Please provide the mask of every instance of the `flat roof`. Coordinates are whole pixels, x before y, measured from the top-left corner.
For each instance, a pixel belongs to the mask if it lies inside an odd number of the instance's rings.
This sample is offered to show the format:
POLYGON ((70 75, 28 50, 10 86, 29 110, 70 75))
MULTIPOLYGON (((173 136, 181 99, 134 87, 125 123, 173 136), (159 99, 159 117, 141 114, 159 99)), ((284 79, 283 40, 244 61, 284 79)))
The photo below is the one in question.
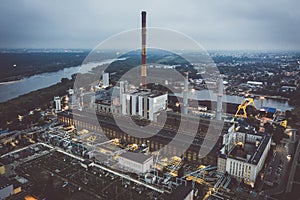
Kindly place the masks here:
POLYGON ((260 142, 259 146, 257 147, 256 148, 255 144, 250 143, 246 143, 244 144, 244 148, 240 148, 239 146, 235 146, 232 151, 228 154, 231 158, 239 160, 239 159, 252 164, 257 164, 259 161, 265 149, 271 138, 271 136, 267 135, 265 135, 260 142), (251 155, 250 159, 248 161, 247 156, 247 155, 251 155))
POLYGON ((11 181, 9 181, 9 179, 3 176, 0 176, 0 189, 2 189, 8 187, 10 185, 12 185, 11 181))
POLYGON ((238 157, 240 158, 247 159, 247 155, 251 155, 252 156, 256 151, 256 149, 255 144, 247 143, 245 143, 243 148, 238 145, 234 147, 234 148, 230 153, 231 156, 238 158, 238 157))
POLYGON ((124 153, 119 156, 120 157, 125 158, 133 161, 142 164, 150 158, 152 157, 151 155, 147 155, 139 153, 127 152, 124 153))
POLYGON ((262 85, 263 85, 263 82, 253 81, 247 81, 247 84, 262 85))
POLYGON ((144 90, 138 89, 139 90, 129 91, 128 94, 138 96, 147 96, 151 98, 154 98, 159 96, 164 95, 164 93, 157 91, 144 90))
POLYGON ((249 134, 256 135, 257 133, 256 131, 255 133, 254 127, 251 126, 247 127, 243 125, 242 125, 240 126, 239 127, 239 128, 237 132, 244 133, 245 134, 249 134))
POLYGON ((128 94, 133 95, 141 96, 145 96, 151 94, 151 91, 147 90, 135 90, 133 91, 129 91, 128 94))
POLYGON ((268 107, 263 107, 259 110, 262 111, 271 113, 275 113, 277 109, 276 108, 268 107))
POLYGON ((112 104, 111 99, 96 99, 95 102, 97 104, 101 104, 111 106, 112 104))
POLYGON ((261 140, 261 142, 258 148, 258 149, 255 154, 251 159, 251 163, 253 164, 257 164, 259 161, 262 155, 265 150, 265 149, 271 138, 271 136, 267 135, 261 140))

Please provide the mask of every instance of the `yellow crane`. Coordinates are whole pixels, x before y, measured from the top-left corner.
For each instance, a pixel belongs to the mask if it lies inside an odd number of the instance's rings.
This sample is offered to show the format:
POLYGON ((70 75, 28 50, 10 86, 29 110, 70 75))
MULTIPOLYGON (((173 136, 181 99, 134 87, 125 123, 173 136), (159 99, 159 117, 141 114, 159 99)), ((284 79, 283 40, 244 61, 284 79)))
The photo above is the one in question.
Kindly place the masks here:
POLYGON ((285 128, 287 128, 287 120, 284 120, 280 122, 281 123, 279 124, 285 128))
POLYGON ((287 120, 282 120, 284 121, 278 121, 280 122, 273 121, 273 123, 278 124, 286 129, 287 127, 287 120))
POLYGON ((236 117, 240 117, 247 118, 247 114, 246 110, 247 106, 251 105, 251 103, 253 107, 256 108, 254 102, 255 101, 251 98, 246 98, 238 107, 238 108, 235 114, 236 117), (241 114, 239 114, 242 109, 243 113, 241 114))

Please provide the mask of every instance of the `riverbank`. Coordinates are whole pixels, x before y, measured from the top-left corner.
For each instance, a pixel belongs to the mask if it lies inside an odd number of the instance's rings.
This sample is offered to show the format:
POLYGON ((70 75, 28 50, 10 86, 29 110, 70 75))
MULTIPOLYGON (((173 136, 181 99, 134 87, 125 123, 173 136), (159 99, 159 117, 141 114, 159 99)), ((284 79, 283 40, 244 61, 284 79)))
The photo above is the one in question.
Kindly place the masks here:
POLYGON ((22 51, 16 50, 14 51, 12 50, 8 52, 0 52, 0 68, 1 72, 0 77, 0 82, 17 81, 32 76, 43 73, 47 73, 54 72, 67 68, 75 66, 80 65, 86 57, 90 51, 86 50, 69 52, 52 52, 46 51, 42 52, 22 51))
POLYGON ((85 63, 80 65, 62 69, 56 72, 38 74, 18 81, 0 83, 0 102, 4 102, 11 99, 15 98, 21 95, 29 93, 29 92, 48 87, 57 83, 63 78, 72 79, 72 74, 83 73, 83 74, 92 72, 95 67, 107 64, 113 61, 112 59, 106 59, 102 61, 85 63))
POLYGON ((5 129, 7 128, 12 129, 16 129, 19 123, 17 118, 19 114, 20 115, 28 114, 29 111, 38 108, 43 108, 41 109, 49 108, 53 105, 49 102, 51 102, 54 96, 61 96, 66 94, 66 90, 73 87, 74 79, 63 78, 60 82, 54 85, 34 91, 29 93, 7 101, 0 104, 0 128, 5 129))

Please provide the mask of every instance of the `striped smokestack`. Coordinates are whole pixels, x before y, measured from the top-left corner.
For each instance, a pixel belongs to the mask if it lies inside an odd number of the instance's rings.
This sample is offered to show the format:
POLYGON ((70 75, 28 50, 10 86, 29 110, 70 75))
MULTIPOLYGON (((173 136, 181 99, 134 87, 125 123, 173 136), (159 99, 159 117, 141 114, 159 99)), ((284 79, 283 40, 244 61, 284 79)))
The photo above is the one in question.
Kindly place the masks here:
POLYGON ((146 67, 146 11, 142 11, 141 13, 142 17, 142 31, 141 29, 142 33, 142 68, 141 70, 142 82, 141 84, 144 89, 146 89, 147 85, 146 87, 146 78, 147 74, 146 67))
POLYGON ((217 120, 222 120, 222 113, 223 109, 222 106, 223 90, 223 77, 220 75, 217 81, 218 89, 217 105, 216 121, 217 120))
POLYGON ((188 114, 188 76, 189 74, 187 70, 183 75, 184 75, 184 84, 183 99, 183 114, 188 114))

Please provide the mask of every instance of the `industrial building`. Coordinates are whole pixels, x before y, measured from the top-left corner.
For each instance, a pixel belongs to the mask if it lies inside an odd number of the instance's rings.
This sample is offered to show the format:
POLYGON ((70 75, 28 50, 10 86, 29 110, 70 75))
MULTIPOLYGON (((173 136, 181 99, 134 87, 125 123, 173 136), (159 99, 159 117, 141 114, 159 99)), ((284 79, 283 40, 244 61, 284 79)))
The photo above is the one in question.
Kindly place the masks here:
POLYGON ((220 151, 220 154, 218 158, 218 170, 224 173, 226 172, 236 178, 237 180, 242 181, 242 180, 249 185, 254 186, 255 181, 259 173, 262 169, 266 158, 270 149, 271 145, 271 136, 264 133, 255 131, 252 127, 246 127, 233 125, 228 129, 228 133, 223 136, 223 145, 220 151))
POLYGON ((251 86, 252 87, 262 87, 263 86, 263 82, 253 81, 247 81, 247 84, 251 86))
POLYGON ((89 107, 94 107, 97 113, 108 113, 135 116, 153 121, 155 121, 160 111, 167 109, 168 98, 168 94, 157 91, 152 91, 149 89, 134 89, 129 90, 128 81, 120 81, 120 86, 118 87, 116 86, 112 88, 108 87, 104 89, 102 88, 97 90, 94 94, 94 99, 91 99, 91 95, 85 94, 83 95, 88 99, 90 99, 91 106, 89 107))
POLYGON ((57 111, 61 111, 61 100, 59 96, 55 96, 57 97, 54 97, 55 106, 55 110, 57 111))
POLYGON ((160 92, 153 91, 147 90, 138 89, 133 91, 132 91, 122 94, 121 98, 122 112, 123 115, 127 115, 138 116, 142 118, 148 119, 152 121, 156 121, 156 118, 160 111, 167 109, 168 95, 160 92))
POLYGON ((109 73, 103 73, 102 77, 103 75, 103 87, 108 87, 110 83, 109 78, 109 73))
POLYGON ((96 100, 95 108, 96 112, 108 113, 119 114, 121 113, 121 106, 114 104, 109 100, 96 100))
POLYGON ((115 98, 113 95, 113 93, 115 93, 119 94, 119 88, 117 87, 112 88, 108 87, 105 89, 101 89, 96 91, 94 97, 95 95, 95 111, 98 113, 106 113, 121 114, 121 109, 120 100, 118 95, 117 94, 115 98))
POLYGON ((139 154, 131 152, 127 151, 129 152, 124 153, 119 156, 118 161, 121 166, 129 171, 133 172, 138 174, 143 173, 149 172, 153 165, 153 156, 151 155, 139 154))
POLYGON ((297 88, 296 86, 282 86, 280 89, 280 91, 285 93, 286 92, 294 92, 298 89, 297 88))
POLYGON ((73 89, 69 89, 68 91, 67 89, 68 98, 69 102, 68 100, 68 108, 72 110, 73 109, 78 105, 77 98, 76 100, 76 95, 74 95, 74 91, 73 89))

